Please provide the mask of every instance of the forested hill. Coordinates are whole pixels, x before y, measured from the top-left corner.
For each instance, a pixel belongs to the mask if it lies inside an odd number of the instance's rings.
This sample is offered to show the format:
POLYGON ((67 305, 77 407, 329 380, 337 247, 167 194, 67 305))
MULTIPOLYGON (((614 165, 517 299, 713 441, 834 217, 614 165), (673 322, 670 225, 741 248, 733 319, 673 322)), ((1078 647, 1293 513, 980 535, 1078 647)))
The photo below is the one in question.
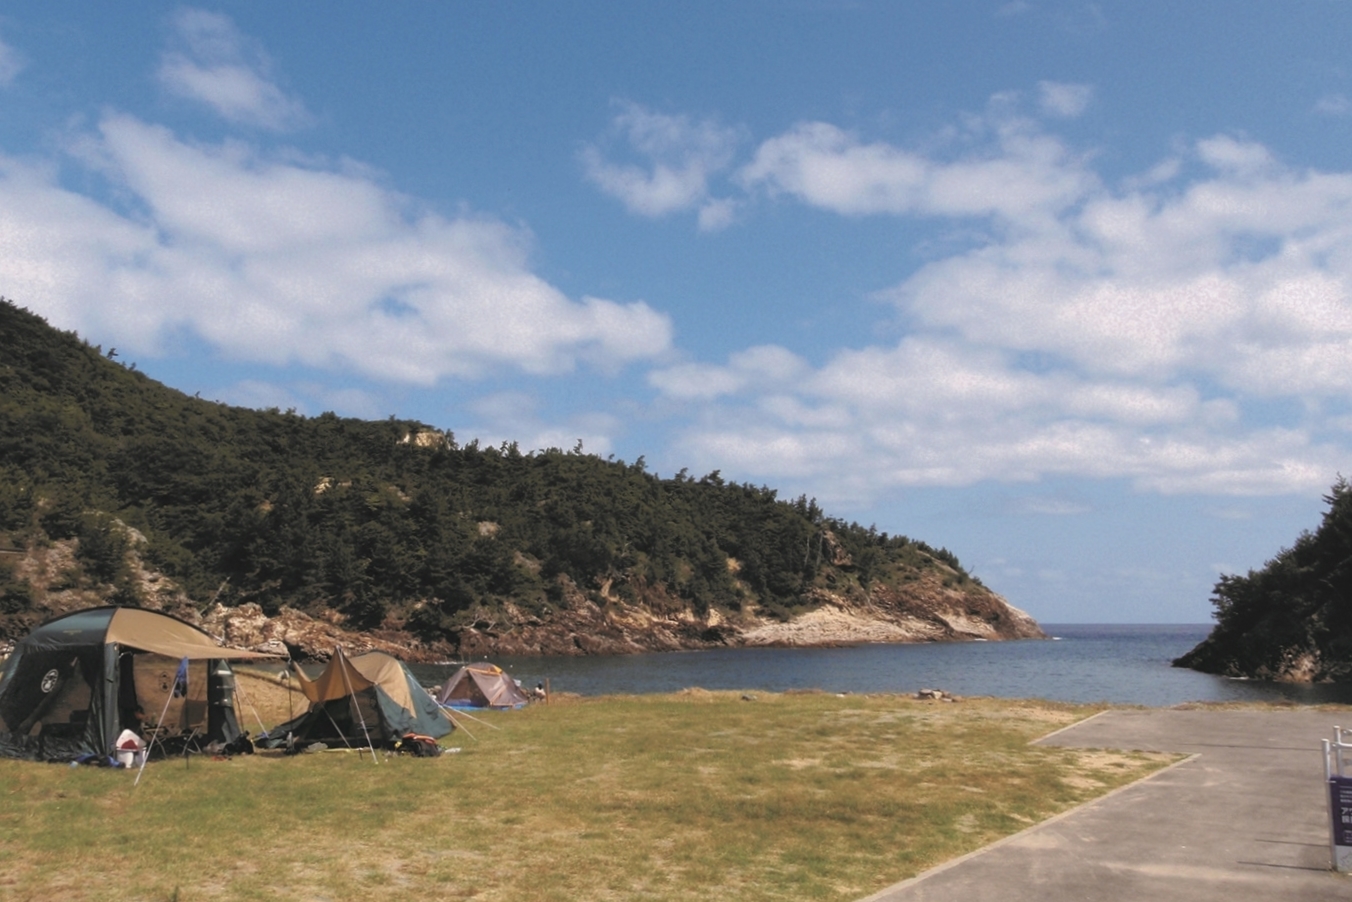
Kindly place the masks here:
POLYGON ((1217 626, 1201 644, 1173 663, 1178 666, 1231 676, 1290 681, 1352 681, 1352 486, 1341 476, 1324 500, 1329 505, 1316 532, 1304 532, 1290 548, 1283 550, 1263 567, 1244 576, 1226 575, 1216 584, 1213 596, 1217 626))
POLYGON ((948 551, 827 517, 810 499, 781 500, 768 488, 725 482, 717 473, 661 479, 632 464, 556 448, 524 454, 515 446, 458 445, 452 435, 411 420, 370 421, 236 408, 187 396, 153 381, 121 359, 0 300, 0 635, 13 637, 60 610, 102 602, 166 608, 192 620, 214 604, 274 615, 295 613, 401 641, 416 653, 625 651, 731 643, 832 641, 847 638, 930 639, 1039 635, 1036 624, 970 577, 948 551))

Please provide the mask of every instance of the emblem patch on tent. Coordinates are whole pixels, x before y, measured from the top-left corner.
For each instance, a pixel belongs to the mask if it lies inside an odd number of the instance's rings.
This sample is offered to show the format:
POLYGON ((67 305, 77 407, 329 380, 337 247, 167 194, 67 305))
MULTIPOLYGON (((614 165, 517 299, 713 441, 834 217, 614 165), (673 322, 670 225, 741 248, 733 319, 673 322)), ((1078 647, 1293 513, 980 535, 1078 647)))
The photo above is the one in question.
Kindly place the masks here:
POLYGON ((52 669, 45 674, 40 683, 40 689, 45 694, 50 693, 56 686, 59 681, 60 675, 58 669, 52 669))

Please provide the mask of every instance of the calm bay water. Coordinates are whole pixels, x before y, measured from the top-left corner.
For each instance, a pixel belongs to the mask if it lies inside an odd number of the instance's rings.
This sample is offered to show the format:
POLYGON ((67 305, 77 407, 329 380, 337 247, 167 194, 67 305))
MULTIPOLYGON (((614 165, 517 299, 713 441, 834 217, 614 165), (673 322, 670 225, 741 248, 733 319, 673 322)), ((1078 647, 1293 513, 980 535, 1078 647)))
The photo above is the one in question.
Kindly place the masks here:
MULTIPOLYGON (((1125 625, 1043 624, 1044 631, 1059 639, 795 649, 752 648, 597 657, 504 657, 491 659, 527 687, 549 678, 552 690, 589 695, 663 693, 691 687, 774 692, 804 688, 853 693, 884 692, 912 693, 921 688, 940 688, 953 694, 1166 706, 1191 701, 1289 700, 1301 703, 1352 702, 1352 686, 1299 686, 1227 679, 1171 667, 1170 662, 1206 637, 1210 625, 1125 625)), ((448 666, 417 665, 414 673, 428 686, 441 681, 455 669, 448 666)))

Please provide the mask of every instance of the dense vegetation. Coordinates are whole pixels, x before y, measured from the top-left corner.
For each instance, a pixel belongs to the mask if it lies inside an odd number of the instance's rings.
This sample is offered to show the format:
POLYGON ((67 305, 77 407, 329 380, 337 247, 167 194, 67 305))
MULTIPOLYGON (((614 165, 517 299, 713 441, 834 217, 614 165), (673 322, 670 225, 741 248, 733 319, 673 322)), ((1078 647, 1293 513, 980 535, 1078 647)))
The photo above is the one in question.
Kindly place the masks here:
POLYGON ((236 408, 193 398, 155 382, 106 351, 51 328, 41 318, 0 299, 0 550, 0 615, 21 616, 35 605, 32 588, 6 563, 16 549, 78 537, 70 584, 113 586, 113 600, 137 604, 144 589, 129 574, 127 526, 145 536, 140 555, 197 601, 257 602, 270 614, 282 607, 340 610, 358 628, 396 622, 428 638, 451 634, 468 619, 507 603, 530 615, 546 616, 569 586, 593 596, 736 611, 747 605, 783 618, 811 604, 812 586, 861 587, 883 575, 942 566, 959 583, 971 582, 948 551, 826 517, 812 500, 779 501, 773 489, 725 482, 718 473, 662 479, 646 471, 643 459, 631 464, 561 448, 524 453, 513 444, 485 448, 409 420, 373 421, 236 408))
POLYGON ((1244 576, 1226 575, 1216 584, 1213 595, 1217 624, 1209 638, 1174 664, 1213 673, 1260 678, 1303 680, 1352 680, 1352 485, 1341 477, 1324 499, 1329 507, 1315 533, 1304 532, 1291 547, 1283 550, 1263 567, 1244 576))

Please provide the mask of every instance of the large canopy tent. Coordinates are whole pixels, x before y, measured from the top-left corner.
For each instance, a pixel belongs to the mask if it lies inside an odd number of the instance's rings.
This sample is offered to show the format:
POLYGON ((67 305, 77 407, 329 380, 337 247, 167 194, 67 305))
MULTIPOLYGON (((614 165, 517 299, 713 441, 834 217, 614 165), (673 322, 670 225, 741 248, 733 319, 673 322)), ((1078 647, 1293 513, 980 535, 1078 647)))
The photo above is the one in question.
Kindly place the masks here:
POLYGON ((439 704, 450 707, 482 707, 502 709, 518 708, 528 704, 528 698, 512 678, 498 667, 488 663, 474 663, 461 667, 435 695, 439 704))
POLYGON ((223 647, 205 632, 177 618, 149 610, 112 606, 83 610, 46 621, 17 644, 0 674, 0 756, 59 761, 114 755, 116 739, 125 728, 139 734, 158 724, 196 733, 205 742, 231 742, 241 734, 233 703, 234 679, 228 661, 270 659, 277 656, 223 647))
POLYGON ((294 676, 310 704, 305 713, 270 730, 262 746, 276 748, 289 744, 302 747, 318 743, 333 747, 362 747, 393 744, 410 733, 439 738, 451 732, 453 725, 404 664, 386 653, 371 652, 350 658, 338 647, 323 671, 312 680, 299 667, 293 664, 294 676))

